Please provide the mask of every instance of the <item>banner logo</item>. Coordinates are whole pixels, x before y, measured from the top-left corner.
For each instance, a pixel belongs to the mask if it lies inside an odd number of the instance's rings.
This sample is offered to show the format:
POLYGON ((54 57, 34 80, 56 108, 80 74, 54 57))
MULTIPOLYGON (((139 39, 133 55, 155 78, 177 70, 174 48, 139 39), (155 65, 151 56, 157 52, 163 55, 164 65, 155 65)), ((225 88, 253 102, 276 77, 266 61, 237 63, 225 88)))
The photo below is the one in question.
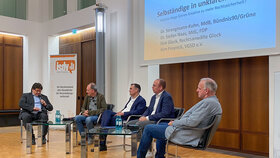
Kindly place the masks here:
POLYGON ((56 60, 55 70, 58 72, 68 72, 73 73, 71 72, 75 70, 75 60, 58 60, 57 62, 56 60))

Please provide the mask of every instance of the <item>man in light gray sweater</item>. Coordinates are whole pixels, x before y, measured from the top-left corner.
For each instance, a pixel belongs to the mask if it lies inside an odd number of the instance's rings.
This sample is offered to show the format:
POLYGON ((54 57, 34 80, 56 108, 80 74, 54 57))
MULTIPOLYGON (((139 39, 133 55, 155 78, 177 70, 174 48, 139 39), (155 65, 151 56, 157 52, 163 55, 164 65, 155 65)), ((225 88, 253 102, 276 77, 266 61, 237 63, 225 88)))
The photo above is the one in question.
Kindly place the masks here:
POLYGON ((198 97, 202 99, 201 101, 196 104, 190 109, 179 119, 174 121, 170 121, 168 124, 152 125, 147 125, 144 130, 139 147, 137 153, 137 158, 145 158, 147 152, 151 144, 153 138, 157 139, 156 146, 157 149, 156 158, 164 158, 165 151, 166 139, 170 137, 171 133, 176 129, 176 131, 173 136, 171 140, 172 142, 184 145, 188 145, 197 146, 202 135, 204 131, 184 130, 180 129, 181 126, 198 127, 206 127, 209 122, 211 117, 218 114, 222 114, 222 109, 220 103, 215 95, 217 88, 217 84, 213 79, 209 78, 202 78, 199 83, 197 89, 198 97))

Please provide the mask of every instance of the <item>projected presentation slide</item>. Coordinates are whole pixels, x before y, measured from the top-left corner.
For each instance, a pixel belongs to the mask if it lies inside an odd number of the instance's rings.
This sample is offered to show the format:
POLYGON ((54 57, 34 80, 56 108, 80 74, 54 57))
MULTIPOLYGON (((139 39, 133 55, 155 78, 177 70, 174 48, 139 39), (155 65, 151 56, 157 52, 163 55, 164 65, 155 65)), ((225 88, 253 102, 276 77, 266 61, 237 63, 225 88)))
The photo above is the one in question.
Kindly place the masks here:
POLYGON ((145 49, 144 60, 149 60, 207 54, 228 52, 229 53, 233 53, 237 51, 249 50, 267 48, 275 48, 276 42, 276 0, 145 0, 145 49))

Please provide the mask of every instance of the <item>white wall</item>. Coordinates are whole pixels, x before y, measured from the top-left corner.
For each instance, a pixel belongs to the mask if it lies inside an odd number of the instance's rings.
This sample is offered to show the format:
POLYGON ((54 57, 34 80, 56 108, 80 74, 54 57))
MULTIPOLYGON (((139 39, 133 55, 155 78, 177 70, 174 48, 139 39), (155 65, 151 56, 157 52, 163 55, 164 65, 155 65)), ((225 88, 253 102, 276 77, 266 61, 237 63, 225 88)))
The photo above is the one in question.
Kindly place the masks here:
POLYGON ((280 65, 280 55, 269 56, 269 157, 273 157, 278 158, 280 157, 280 116, 279 118, 280 102, 279 98, 280 92, 279 88, 279 83, 275 83, 277 82, 275 81, 279 81, 280 65), (277 77, 279 78, 276 80, 274 79, 277 77))
POLYGON ((133 17, 132 18, 133 24, 132 29, 133 27, 133 37, 132 35, 133 43, 133 57, 132 55, 133 63, 133 68, 132 72, 134 72, 133 75, 133 81, 139 83, 142 87, 142 96, 146 99, 147 105, 148 107, 151 96, 152 90, 151 84, 153 84, 148 82, 154 78, 150 76, 149 75, 148 71, 148 67, 147 65, 143 66, 141 66, 141 62, 144 57, 144 1, 134 0, 133 1, 133 8, 132 13, 133 17))
POLYGON ((111 91, 110 97, 107 101, 116 105, 116 111, 120 110, 124 106, 128 99, 129 95, 128 91, 130 86, 130 83, 135 82, 133 73, 134 74, 138 72, 133 71, 134 65, 134 61, 133 56, 134 54, 133 49, 133 45, 132 18, 133 20, 132 13, 132 0, 121 0, 117 1, 113 0, 104 0, 103 3, 108 6, 107 15, 107 22, 106 41, 111 38, 110 42, 106 43, 106 51, 105 49, 106 56, 111 55, 110 62, 108 59, 106 62, 107 69, 111 72, 110 75, 111 90, 106 87, 106 91, 111 91), (108 49, 108 45, 112 47, 108 49))
POLYGON ((45 0, 44 1, 32 0, 28 0, 27 7, 27 18, 30 22, 31 21, 41 22, 49 20, 48 15, 48 7, 47 7, 49 2, 45 0))

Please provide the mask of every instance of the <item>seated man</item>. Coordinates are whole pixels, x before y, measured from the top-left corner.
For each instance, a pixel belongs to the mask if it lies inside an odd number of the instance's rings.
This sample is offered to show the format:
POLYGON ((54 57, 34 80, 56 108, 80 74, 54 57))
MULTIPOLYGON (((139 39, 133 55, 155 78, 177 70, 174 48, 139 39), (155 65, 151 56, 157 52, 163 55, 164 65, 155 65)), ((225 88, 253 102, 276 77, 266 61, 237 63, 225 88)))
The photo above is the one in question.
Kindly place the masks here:
POLYGON ((204 131, 182 130, 179 126, 200 127, 204 127, 208 124, 211 117, 218 114, 222 114, 221 106, 215 94, 217 89, 217 85, 215 81, 209 78, 202 78, 199 83, 197 89, 198 97, 202 99, 201 101, 196 104, 183 115, 180 120, 171 121, 167 124, 155 125, 147 125, 144 130, 143 134, 137 153, 137 158, 145 158, 147 152, 151 144, 153 138, 157 139, 156 144, 157 151, 156 154, 156 158, 164 158, 165 151, 166 139, 170 137, 171 133, 176 129, 176 131, 172 137, 171 141, 179 144, 186 145, 197 146, 202 135, 203 135, 204 131))
MULTIPOLYGON (((87 95, 85 97, 81 110, 81 114, 76 116, 75 119, 79 133, 85 132, 84 128, 84 124, 86 124, 87 129, 89 130, 93 128, 94 124, 97 120, 98 119, 98 115, 105 111, 107 107, 106 103, 105 98, 102 94, 98 93, 96 87, 94 83, 89 83, 87 86, 86 91, 87 95)), ((88 144, 92 144, 93 142, 93 140, 91 136, 89 136, 88 139, 88 144)))
MULTIPOLYGON (((101 125, 102 127, 107 126, 115 126, 116 116, 121 116, 122 120, 126 120, 130 115, 142 115, 143 113, 146 109, 146 103, 145 99, 141 96, 139 94, 141 90, 141 88, 139 84, 134 83, 132 84, 131 85, 129 90, 130 96, 131 96, 123 109, 117 113, 110 111, 112 110, 107 110, 103 112, 101 121, 101 125)), ((104 141, 105 145, 106 143, 106 135, 104 141)))
POLYGON ((145 99, 141 96, 139 94, 141 90, 141 88, 139 84, 134 83, 132 84, 131 84, 129 92, 131 97, 129 99, 129 101, 128 101, 123 109, 117 113, 110 111, 112 110, 107 110, 103 112, 101 121, 101 125, 102 127, 107 126, 115 126, 116 115, 117 116, 121 116, 122 120, 126 120, 130 115, 142 115, 146 109, 146 103, 145 99))
POLYGON ((174 105, 173 100, 171 96, 168 92, 165 91, 166 83, 163 79, 158 79, 154 81, 152 89, 155 94, 155 95, 152 96, 149 107, 146 110, 138 120, 133 120, 128 122, 128 124, 135 124, 139 126, 142 131, 146 125, 149 124, 153 124, 155 123, 162 118, 172 118, 175 116, 174 113, 174 105))
MULTIPOLYGON (((39 120, 43 122, 47 123, 48 119, 48 116, 47 111, 52 111, 53 107, 51 103, 49 102, 48 97, 42 94, 41 93, 41 92, 43 88, 41 84, 39 83, 34 83, 31 89, 31 93, 24 93, 21 98, 19 102, 19 105, 21 109, 22 109, 20 113, 19 118, 22 119, 24 126, 26 130, 26 123, 31 123, 32 121, 39 120)), ((42 142, 44 144, 46 143, 46 139, 45 137, 47 133, 48 129, 48 125, 43 125, 42 142)), ((36 145, 34 133, 32 129, 32 145, 36 145)))

